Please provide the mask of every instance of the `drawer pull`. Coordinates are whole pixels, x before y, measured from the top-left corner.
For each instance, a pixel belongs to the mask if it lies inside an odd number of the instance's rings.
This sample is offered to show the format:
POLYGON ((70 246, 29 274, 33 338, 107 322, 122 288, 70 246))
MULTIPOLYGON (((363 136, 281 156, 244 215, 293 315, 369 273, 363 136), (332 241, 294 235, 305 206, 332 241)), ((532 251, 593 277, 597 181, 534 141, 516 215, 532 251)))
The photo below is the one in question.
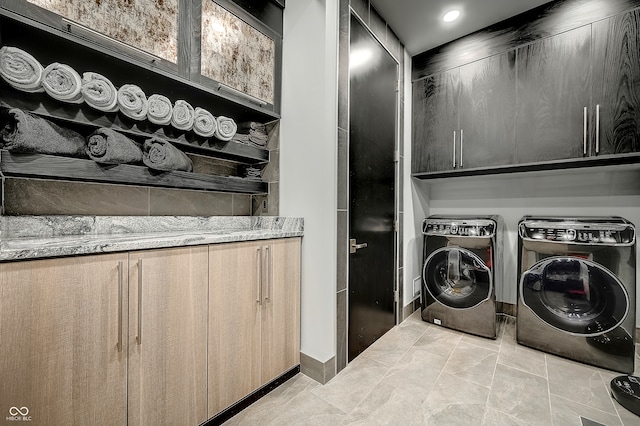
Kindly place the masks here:
POLYGON ((141 345, 142 337, 142 294, 143 290, 142 286, 143 278, 143 269, 142 258, 139 258, 138 261, 138 318, 137 337, 136 337, 138 345, 141 345))
POLYGON ((118 265, 118 337, 117 348, 118 352, 122 352, 122 338, 123 334, 122 330, 123 324, 123 262, 119 260, 118 265))

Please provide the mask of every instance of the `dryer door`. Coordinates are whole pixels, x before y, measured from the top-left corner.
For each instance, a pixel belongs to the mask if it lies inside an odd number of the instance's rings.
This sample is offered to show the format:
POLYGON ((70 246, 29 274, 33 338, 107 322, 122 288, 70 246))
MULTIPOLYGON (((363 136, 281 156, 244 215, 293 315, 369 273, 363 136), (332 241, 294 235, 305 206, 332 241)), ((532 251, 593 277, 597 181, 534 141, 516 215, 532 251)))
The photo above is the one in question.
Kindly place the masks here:
POLYGON ((575 335, 596 336, 611 331, 622 323, 629 311, 629 297, 622 283, 606 268, 589 260, 573 257, 549 257, 535 264, 521 276, 520 293, 523 304, 529 308, 544 322, 558 329, 575 335))
POLYGON ((492 280, 490 268, 474 253, 461 247, 445 247, 437 250, 430 254, 425 261, 423 269, 423 280, 426 289, 435 300, 448 307, 460 309, 472 308, 489 299, 492 294, 492 280))

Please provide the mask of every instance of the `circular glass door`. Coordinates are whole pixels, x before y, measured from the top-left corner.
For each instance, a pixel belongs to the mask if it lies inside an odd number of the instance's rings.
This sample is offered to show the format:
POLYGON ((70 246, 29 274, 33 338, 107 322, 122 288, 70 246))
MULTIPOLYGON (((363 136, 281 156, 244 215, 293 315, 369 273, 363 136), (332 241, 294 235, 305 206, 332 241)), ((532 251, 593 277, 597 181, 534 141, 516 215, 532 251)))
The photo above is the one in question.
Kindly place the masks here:
POLYGON ((625 318, 629 309, 629 299, 623 284, 606 268, 588 260, 572 257, 551 257, 538 262, 521 275, 520 290, 522 302, 528 307, 543 321, 556 328, 569 333, 587 336, 595 336, 614 330, 625 318))
POLYGON ((423 269, 423 280, 427 291, 437 301, 448 307, 462 309, 472 308, 489 299, 492 292, 492 279, 490 270, 479 256, 468 250, 458 247, 446 247, 437 250, 430 254, 425 261, 423 269))

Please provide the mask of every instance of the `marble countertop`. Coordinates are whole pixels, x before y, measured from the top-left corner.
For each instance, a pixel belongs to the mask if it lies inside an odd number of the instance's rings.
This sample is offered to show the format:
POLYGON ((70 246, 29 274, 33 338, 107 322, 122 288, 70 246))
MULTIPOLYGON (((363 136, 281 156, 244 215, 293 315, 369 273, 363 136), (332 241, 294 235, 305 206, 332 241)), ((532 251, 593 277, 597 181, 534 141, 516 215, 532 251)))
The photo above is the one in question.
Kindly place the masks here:
POLYGON ((294 237, 303 236, 303 218, 267 217, 219 217, 161 216, 144 217, 131 216, 0 216, 0 261, 29 259, 99 253, 115 252, 185 246, 294 237))

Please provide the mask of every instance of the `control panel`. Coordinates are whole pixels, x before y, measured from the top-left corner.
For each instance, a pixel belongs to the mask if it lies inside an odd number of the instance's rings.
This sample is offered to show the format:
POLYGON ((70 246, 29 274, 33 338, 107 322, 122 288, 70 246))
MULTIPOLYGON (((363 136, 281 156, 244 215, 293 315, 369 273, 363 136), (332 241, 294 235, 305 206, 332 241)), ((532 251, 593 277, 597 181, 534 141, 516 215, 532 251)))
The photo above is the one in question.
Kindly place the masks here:
POLYGON ((600 224, 571 224, 567 226, 561 226, 557 223, 532 223, 522 222, 519 229, 520 236, 524 239, 536 241, 543 241, 561 243, 568 243, 594 245, 608 245, 631 244, 635 241, 634 228, 625 226, 612 224, 610 227, 600 224))
POLYGON ((450 221, 436 219, 438 220, 426 220, 423 222, 422 233, 428 235, 456 236, 465 237, 480 237, 485 238, 494 236, 496 226, 495 222, 488 220, 484 221, 450 221))

